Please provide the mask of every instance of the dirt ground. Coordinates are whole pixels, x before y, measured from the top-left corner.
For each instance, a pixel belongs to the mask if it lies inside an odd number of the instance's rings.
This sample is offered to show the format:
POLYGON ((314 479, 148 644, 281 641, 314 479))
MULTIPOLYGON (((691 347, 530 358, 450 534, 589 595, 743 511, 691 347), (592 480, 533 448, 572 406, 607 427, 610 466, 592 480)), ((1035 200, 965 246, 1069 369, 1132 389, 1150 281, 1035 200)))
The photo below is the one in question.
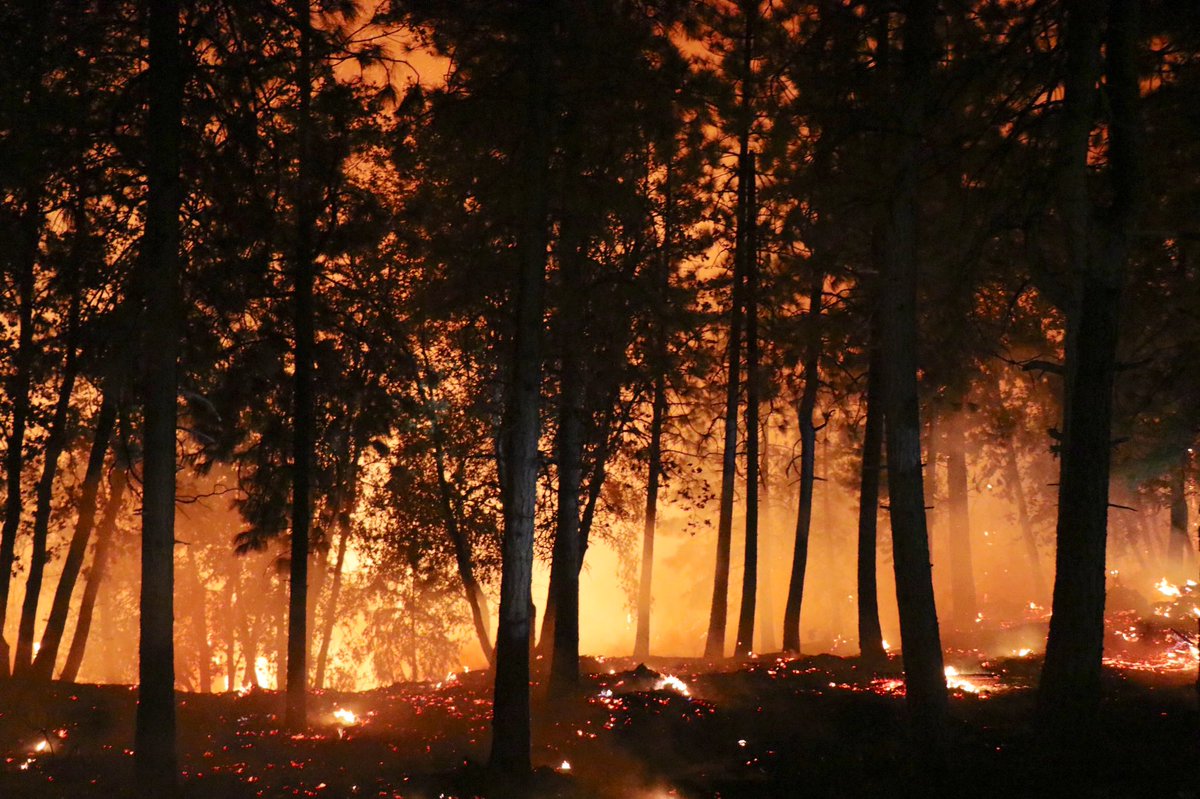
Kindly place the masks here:
MULTIPOLYGON (((1030 657, 963 666, 953 696, 948 768, 936 779, 923 770, 906 740, 899 662, 880 672, 868 671, 852 659, 821 656, 797 659, 762 657, 737 665, 656 659, 641 667, 627 659, 589 659, 583 690, 572 699, 551 704, 535 684, 534 781, 524 794, 551 797, 627 798, 928 796, 1003 797, 1046 796, 1200 798, 1200 727, 1193 673, 1155 674, 1110 670, 1102 723, 1072 758, 1052 762, 1038 744, 1032 685, 1041 663, 1030 657)), ((320 693, 311 702, 312 730, 299 736, 281 731, 282 695, 270 692, 179 696, 181 797, 429 797, 497 796, 502 793, 483 770, 489 740, 490 680, 487 673, 461 673, 437 683, 405 684, 359 694, 320 693)), ((134 691, 128 687, 54 684, 32 688, 13 683, 0 687, 0 796, 81 799, 131 797, 134 691)))

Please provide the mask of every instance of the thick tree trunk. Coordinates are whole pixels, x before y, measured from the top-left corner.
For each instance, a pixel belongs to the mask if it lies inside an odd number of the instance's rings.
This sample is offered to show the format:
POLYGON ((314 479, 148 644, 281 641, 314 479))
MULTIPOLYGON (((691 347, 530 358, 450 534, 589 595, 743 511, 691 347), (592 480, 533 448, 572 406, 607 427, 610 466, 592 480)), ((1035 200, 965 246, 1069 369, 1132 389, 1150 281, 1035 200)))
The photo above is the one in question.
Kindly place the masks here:
POLYGON ((180 10, 178 0, 153 0, 149 10, 149 114, 146 134, 148 191, 142 249, 142 297, 146 307, 143 339, 144 445, 139 665, 139 694, 136 717, 135 764, 139 787, 144 794, 167 797, 174 794, 178 778, 174 682, 174 523, 175 513, 177 356, 182 305, 180 301, 180 213, 182 197, 180 166, 183 76, 180 47, 180 10))
POLYGON ((36 679, 47 680, 52 678, 70 610, 72 595, 86 556, 94 525, 97 500, 110 440, 115 423, 117 411, 116 388, 111 384, 105 388, 83 482, 77 520, 52 603, 49 617, 31 673, 36 679))
POLYGON ((865 397, 866 411, 860 478, 860 497, 858 522, 857 583, 857 612, 860 656, 869 663, 881 663, 886 659, 879 616, 877 578, 876 572, 878 512, 884 430, 883 410, 881 404, 882 362, 877 320, 873 317, 871 325, 869 360, 865 397))
POLYGON ((903 28, 903 65, 900 85, 893 91, 893 110, 901 132, 887 137, 885 162, 894 165, 895 179, 883 226, 880 301, 879 305, 883 368, 881 396, 885 414, 887 467, 894 566, 906 683, 907 705, 913 728, 915 746, 935 771, 942 763, 947 699, 939 627, 933 589, 923 487, 920 411, 917 380, 917 252, 919 149, 927 118, 928 88, 937 56, 935 36, 935 1, 914 0, 907 4, 903 28))
POLYGON ((960 403, 954 414, 949 418, 946 425, 948 496, 950 517, 949 554, 954 617, 959 626, 964 627, 973 624, 978 611, 974 576, 969 507, 969 480, 966 449, 964 404, 960 403))
POLYGON ((760 393, 757 293, 758 275, 756 172, 754 154, 750 154, 748 169, 746 224, 746 256, 743 262, 745 271, 746 355, 746 503, 744 564, 739 621, 735 641, 735 657, 745 657, 752 653, 758 582, 759 544, 759 438, 758 434, 760 393))
POLYGON ((1039 554, 1036 536, 1032 523, 1021 477, 1017 451, 1010 439, 1006 444, 1005 471, 1005 482, 1009 495, 1016 507, 1018 521, 1030 569, 1030 578, 1035 595, 1039 601, 1044 599, 1048 593, 1046 581, 1039 554))
POLYGON ((32 543, 13 667, 13 675, 28 675, 32 665, 37 616, 48 553, 47 547, 54 486, 59 460, 67 441, 71 399, 79 369, 77 354, 80 318, 80 290, 75 286, 70 302, 61 383, 43 454, 42 472, 37 486, 32 543))
POLYGON ((785 652, 799 653, 801 647, 800 622, 808 560, 815 476, 816 427, 813 421, 820 379, 819 370, 821 339, 819 324, 825 276, 819 272, 814 275, 809 294, 808 329, 803 372, 803 388, 797 411, 801 446, 799 495, 792 565, 784 617, 783 648, 785 652))
POLYGON ((1068 5, 1066 40, 1068 62, 1064 106, 1062 205, 1072 266, 1079 277, 1076 335, 1068 344, 1065 413, 1059 487, 1056 565, 1052 615, 1039 694, 1043 725, 1052 745, 1076 746, 1096 720, 1101 693, 1111 426, 1122 285, 1125 277, 1129 229, 1136 214, 1142 177, 1141 167, 1138 76, 1136 66, 1137 2, 1107 3, 1108 35, 1104 42, 1106 99, 1110 110, 1108 171, 1112 188, 1112 204, 1097 218, 1089 192, 1089 157, 1099 79, 1103 4, 1078 1, 1068 5))
POLYGON ((122 453, 123 446, 118 452, 111 474, 109 494, 98 529, 91 565, 86 576, 84 589, 69 650, 59 679, 64 682, 75 682, 82 663, 90 633, 99 590, 106 576, 109 556, 128 481, 128 460, 122 453))
POLYGON ((497 640, 490 767, 506 778, 523 779, 530 771, 531 724, 529 683, 530 669, 530 638, 533 627, 531 587, 540 426, 541 339, 548 237, 548 187, 551 146, 551 80, 555 3, 547 2, 527 5, 524 12, 522 64, 528 88, 524 121, 526 133, 519 159, 521 223, 518 233, 518 274, 512 301, 515 308, 512 354, 507 376, 502 441, 504 525, 500 608, 497 640))
POLYGON ((299 93, 299 121, 298 192, 296 200, 296 225, 293 314, 295 370, 293 388, 292 494, 286 661, 286 723, 290 729, 303 729, 307 724, 308 602, 308 575, 312 508, 311 495, 311 473, 314 443, 313 357, 314 339, 314 207, 311 147, 312 143, 312 0, 295 0, 294 11, 299 32, 299 55, 296 80, 299 93))

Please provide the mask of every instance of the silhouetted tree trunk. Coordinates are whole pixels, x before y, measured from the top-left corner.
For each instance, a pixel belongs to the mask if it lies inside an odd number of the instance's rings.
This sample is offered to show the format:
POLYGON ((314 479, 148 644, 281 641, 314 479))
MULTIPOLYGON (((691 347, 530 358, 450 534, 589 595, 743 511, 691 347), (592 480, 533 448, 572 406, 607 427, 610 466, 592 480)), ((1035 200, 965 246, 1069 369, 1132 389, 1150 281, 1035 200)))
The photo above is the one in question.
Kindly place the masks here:
POLYGON ((578 349, 583 331, 581 294, 586 291, 580 262, 585 256, 572 238, 559 233, 565 249, 559 260, 562 283, 561 318, 561 359, 557 441, 557 508, 550 583, 555 595, 547 604, 547 617, 552 618, 553 644, 549 685, 552 695, 561 695, 578 685, 579 627, 579 568, 582 561, 582 548, 580 538, 580 492, 582 483, 586 381, 582 356, 578 349))
POLYGON ((1066 34, 1067 68, 1064 103, 1062 191, 1061 211, 1066 225, 1071 272, 1079 277, 1077 303, 1070 313, 1077 314, 1076 335, 1067 342, 1066 395, 1060 474, 1056 564, 1053 609, 1039 694, 1041 716, 1053 744, 1077 744, 1081 732, 1094 724, 1101 694, 1111 422, 1122 285, 1125 279, 1129 231, 1137 211, 1142 178, 1138 77, 1135 61, 1138 2, 1108 3, 1108 34, 1102 46, 1105 54, 1105 94, 1110 112, 1108 173, 1112 203, 1097 217, 1090 196, 1089 150, 1097 105, 1104 4, 1077 1, 1068 5, 1066 34))
POLYGON ((877 578, 877 540, 878 512, 884 430, 883 410, 881 406, 882 359, 877 317, 873 315, 871 323, 869 357, 865 403, 866 407, 862 455, 861 459, 857 565, 857 611, 860 656, 869 663, 881 663, 886 659, 879 616, 877 578))
POLYGON ((1188 456, 1185 449, 1178 464, 1171 470, 1170 483, 1170 530, 1168 546, 1168 565, 1176 579, 1191 577, 1189 570, 1193 553, 1189 532, 1186 490, 1186 474, 1188 463, 1188 456))
POLYGON ((205 693, 212 691, 212 649, 208 636, 207 611, 207 590, 200 574, 199 567, 194 551, 189 547, 187 554, 188 564, 187 575, 193 597, 188 604, 188 609, 192 617, 192 624, 196 647, 198 690, 205 693))
POLYGON ((770 406, 767 405, 767 417, 761 420, 761 435, 760 500, 761 514, 767 522, 759 541, 759 558, 763 566, 760 578, 762 601, 758 603, 759 621, 758 626, 761 632, 762 651, 773 652, 778 649, 774 635, 776 630, 774 581, 775 577, 774 541, 775 534, 770 475, 770 422, 769 418, 770 406))
POLYGON ((1010 438, 1005 444, 1006 454, 1004 467, 1006 488, 1016 507, 1018 520, 1030 570, 1030 576, 1036 596, 1040 599, 1044 598, 1048 592, 1037 544, 1037 540, 1030 515, 1019 466, 1017 451, 1010 438))
POLYGON ((662 466, 662 431, 666 408, 665 370, 660 366, 654 380, 648 455, 648 471, 646 505, 644 517, 643 542, 637 613, 637 623, 633 656, 638 659, 646 659, 650 653, 650 627, 655 534, 656 530, 659 483, 662 466))
POLYGON ((808 328, 803 370, 803 389, 797 409, 801 448, 800 463, 800 485, 792 565, 784 617, 783 642, 784 652, 800 653, 800 621, 808 560, 815 474, 816 427, 813 421, 820 378, 819 367, 821 336, 819 324, 825 275, 819 272, 814 275, 809 294, 808 328))
POLYGON ((973 566, 969 505, 969 480, 966 451, 964 404, 960 403, 954 414, 946 422, 948 495, 950 519, 949 554, 954 615, 959 625, 969 625, 976 619, 977 605, 973 566))
MULTIPOLYGON (((74 284, 71 291, 61 383, 43 454, 42 472, 37 486, 32 543, 13 667, 13 675, 25 675, 31 670, 38 609, 47 558, 47 544, 52 506, 54 482, 57 474, 58 461, 67 442, 71 399, 79 369, 78 356, 80 313, 80 288, 74 284)), ((70 279, 71 283, 78 283, 78 269, 70 279)))
POLYGON ((735 642, 735 656, 747 657, 753 649, 755 614, 758 584, 759 540, 758 522, 759 516, 759 414, 760 392, 757 294, 758 274, 756 176, 755 158, 752 152, 749 157, 747 195, 745 278, 746 336, 746 501, 744 566, 739 620, 735 642))
MULTIPOLYGON (((98 527, 91 565, 86 575, 84 589, 71 642, 60 678, 64 682, 75 682, 82 663, 90 633, 99 590, 106 576, 109 557, 128 481, 127 470, 129 466, 126 445, 115 447, 116 455, 111 473, 109 493, 102 518, 98 527)), ((122 418, 122 440, 126 438, 127 422, 122 418)))
POLYGON ((919 155, 930 98, 929 86, 937 56, 934 0, 912 0, 906 4, 902 31, 903 45, 899 84, 893 87, 892 113, 899 130, 885 136, 882 163, 890 165, 894 178, 881 237, 881 287, 879 308, 883 363, 881 397, 885 415, 887 468, 895 577, 906 682, 906 702, 913 726, 915 746, 933 771, 942 763, 947 696, 938 622, 933 590, 923 488, 920 411, 917 382, 917 250, 919 155))
POLYGON ((314 415, 312 382, 314 335, 314 208, 312 168, 312 9, 310 0, 295 0, 294 11, 299 32, 299 58, 297 66, 299 155, 293 303, 294 351, 292 474, 292 523, 289 570, 288 615, 286 656, 286 724, 293 729, 302 729, 307 725, 308 591, 309 542, 312 510, 310 491, 314 438, 314 415))
POLYGON ((508 369, 502 436, 502 498, 504 506, 501 594, 497 640, 490 767, 505 777, 521 779, 530 772, 531 725, 529 684, 532 623, 531 581, 540 429, 541 339, 548 230, 548 189, 552 110, 551 103, 552 41, 556 3, 547 1, 524 6, 522 33, 522 67, 527 87, 523 122, 526 133, 518 159, 521 219, 517 240, 518 272, 512 303, 515 310, 511 361, 508 369))
POLYGON ((35 352, 33 315, 36 283, 36 269, 44 221, 43 212, 44 189, 40 172, 35 165, 40 163, 43 156, 36 154, 42 110, 44 54, 48 4, 29 1, 26 15, 29 25, 24 33, 33 46, 23 77, 26 86, 25 101, 28 123, 13 135, 19 153, 25 148, 23 169, 28 171, 18 201, 22 203, 17 225, 13 271, 17 305, 17 346, 6 388, 12 408, 5 455, 6 493, 3 528, 0 532, 0 678, 9 675, 10 648, 4 635, 15 554, 15 544, 19 533, 23 507, 22 484, 25 441, 30 409, 30 384, 35 352))
POLYGON ((32 674, 36 679, 48 680, 52 677, 70 611, 72 594, 85 559, 93 531, 97 500, 110 440, 115 424, 117 409, 116 389, 112 381, 105 387, 87 464, 79 502, 78 516, 52 603, 50 613, 37 655, 32 665, 32 674))
POLYGON ((144 445, 139 667, 139 694, 136 718, 135 763, 139 789, 148 796, 173 796, 178 778, 174 687, 174 519, 175 515, 177 358, 180 311, 180 214, 182 191, 179 171, 182 118, 183 77, 180 47, 180 10, 178 0, 153 0, 149 5, 149 68, 147 77, 150 99, 146 136, 148 192, 142 248, 145 313, 143 332, 144 445))

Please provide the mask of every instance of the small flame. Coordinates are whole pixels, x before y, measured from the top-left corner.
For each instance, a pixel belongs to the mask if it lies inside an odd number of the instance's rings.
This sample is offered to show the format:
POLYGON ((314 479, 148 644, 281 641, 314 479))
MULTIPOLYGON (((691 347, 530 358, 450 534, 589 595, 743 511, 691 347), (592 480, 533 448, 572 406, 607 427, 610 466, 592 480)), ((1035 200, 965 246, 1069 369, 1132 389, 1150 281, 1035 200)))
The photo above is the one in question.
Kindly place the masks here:
POLYGON ((685 696, 691 696, 687 684, 677 677, 672 675, 663 675, 654 685, 654 690, 670 690, 685 696))
POLYGON ((1166 597, 1180 597, 1182 593, 1178 585, 1171 583, 1164 577, 1155 584, 1155 587, 1160 594, 1166 597))
POLYGON ((34 747, 34 751, 39 753, 47 750, 49 745, 45 739, 41 739, 34 747))
POLYGON ((348 709, 339 708, 334 710, 332 714, 336 721, 341 724, 347 726, 358 724, 358 718, 356 714, 348 709))
POLYGON ((944 672, 946 679, 947 688, 959 690, 969 693, 980 693, 980 687, 966 679, 959 676, 959 671, 953 666, 946 666, 944 672))
POLYGON ((566 772, 571 770, 571 766, 570 762, 564 759, 558 768, 558 770, 562 772, 566 772))
POLYGON ((889 651, 891 650, 891 646, 889 642, 884 638, 881 643, 884 650, 889 651))

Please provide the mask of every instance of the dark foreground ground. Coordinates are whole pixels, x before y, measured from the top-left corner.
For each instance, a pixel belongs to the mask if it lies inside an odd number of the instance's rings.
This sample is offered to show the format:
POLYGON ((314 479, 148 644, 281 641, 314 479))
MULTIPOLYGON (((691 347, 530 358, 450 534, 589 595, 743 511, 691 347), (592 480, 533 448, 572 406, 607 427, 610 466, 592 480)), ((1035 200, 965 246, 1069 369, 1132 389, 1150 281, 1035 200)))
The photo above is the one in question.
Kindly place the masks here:
MULTIPOLYGON (((550 705, 535 688, 535 796, 652 799, 671 797, 802 797, 905 796, 1022 797, 1028 796, 1200 798, 1200 725, 1193 673, 1160 674, 1111 671, 1100 732, 1087 736, 1076 769, 1048 761, 1036 740, 1031 683, 1041 664, 1030 657, 962 667, 967 689, 953 691, 949 773, 933 788, 915 764, 905 738, 902 701, 894 674, 866 672, 855 662, 826 656, 785 661, 762 657, 735 670, 710 669, 698 661, 650 661, 651 671, 628 660, 589 661, 585 689, 574 701, 550 705), (664 674, 677 675, 686 685, 686 695, 678 684, 661 681, 664 674)), ((487 754, 490 704, 489 675, 469 672, 439 683, 410 684, 356 694, 323 693, 312 698, 312 731, 298 736, 280 731, 281 697, 273 693, 180 696, 182 797, 462 797, 498 795, 480 766, 487 754)), ((0 797, 118 798, 131 795, 134 692, 126 687, 55 684, 34 689, 0 685, 0 797)))

